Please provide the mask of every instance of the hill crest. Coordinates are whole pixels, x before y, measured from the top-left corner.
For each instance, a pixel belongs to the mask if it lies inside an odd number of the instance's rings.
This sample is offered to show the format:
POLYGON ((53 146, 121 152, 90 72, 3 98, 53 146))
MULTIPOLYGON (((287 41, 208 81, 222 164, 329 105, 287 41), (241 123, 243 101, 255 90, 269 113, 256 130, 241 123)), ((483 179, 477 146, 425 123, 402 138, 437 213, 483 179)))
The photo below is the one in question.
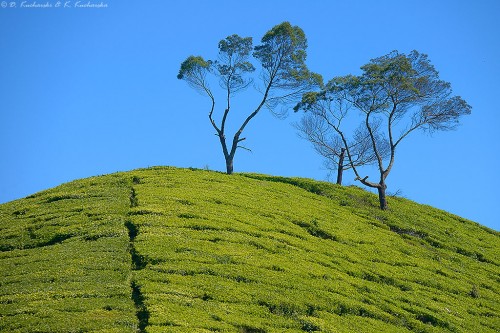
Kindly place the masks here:
POLYGON ((0 281, 0 331, 5 332, 215 332, 374 332, 431 332, 494 331, 499 327, 498 232, 445 212, 400 198, 392 198, 389 211, 379 211, 376 196, 363 190, 305 179, 249 174, 226 175, 210 171, 156 167, 78 180, 0 206, 0 262, 2 274, 0 281))

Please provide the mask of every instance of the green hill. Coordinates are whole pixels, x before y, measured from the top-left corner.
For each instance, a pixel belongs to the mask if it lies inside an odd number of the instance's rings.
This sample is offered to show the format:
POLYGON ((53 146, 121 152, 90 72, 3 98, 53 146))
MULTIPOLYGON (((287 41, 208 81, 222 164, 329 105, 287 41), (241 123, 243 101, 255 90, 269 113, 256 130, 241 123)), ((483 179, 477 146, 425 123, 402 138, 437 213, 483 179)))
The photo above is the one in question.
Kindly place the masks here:
POLYGON ((227 175, 208 171, 159 167, 77 180, 0 206, 0 332, 258 332, 497 332, 500 327, 500 305, 499 233, 451 214, 401 198, 390 198, 388 211, 379 211, 376 196, 356 187, 343 187, 313 180, 248 174, 227 175))

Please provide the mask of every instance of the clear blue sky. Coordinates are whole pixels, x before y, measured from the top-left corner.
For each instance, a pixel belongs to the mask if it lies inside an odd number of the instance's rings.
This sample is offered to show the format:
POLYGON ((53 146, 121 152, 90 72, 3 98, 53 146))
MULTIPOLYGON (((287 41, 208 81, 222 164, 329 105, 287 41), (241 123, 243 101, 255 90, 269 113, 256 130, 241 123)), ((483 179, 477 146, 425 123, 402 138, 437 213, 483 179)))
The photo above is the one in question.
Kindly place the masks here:
MULTIPOLYGON (((56 8, 57 0, 0 2, 0 30, 0 203, 20 198, 74 179, 156 165, 166 165, 224 170, 224 161, 217 138, 207 119, 209 101, 176 78, 180 63, 190 54, 216 58, 218 41, 231 34, 254 37, 256 44, 267 30, 284 21, 300 26, 309 38, 308 66, 327 80, 337 75, 358 74, 360 67, 371 59, 395 50, 406 53, 414 49, 427 54, 444 80, 451 82, 454 93, 463 97, 473 108, 472 115, 464 118, 458 131, 438 133, 431 137, 416 132, 400 146, 394 168, 387 180, 390 193, 400 189, 407 198, 443 209, 498 230, 500 226, 498 215, 500 179, 499 109, 500 45, 500 1, 431 0, 417 1, 196 1, 142 1, 104 0, 105 8, 75 8, 76 1, 68 2, 69 8, 56 8), (26 8, 34 4, 49 4, 53 8, 26 8)), ((240 150, 235 157, 235 171, 247 171, 286 176, 298 176, 325 180, 328 172, 308 142, 299 138, 291 123, 300 119, 295 113, 281 121, 264 111, 246 128, 246 143, 252 152, 240 150)), ((240 115, 249 112, 250 102, 240 103, 240 115)), ((354 179, 350 173, 344 179, 354 179)))

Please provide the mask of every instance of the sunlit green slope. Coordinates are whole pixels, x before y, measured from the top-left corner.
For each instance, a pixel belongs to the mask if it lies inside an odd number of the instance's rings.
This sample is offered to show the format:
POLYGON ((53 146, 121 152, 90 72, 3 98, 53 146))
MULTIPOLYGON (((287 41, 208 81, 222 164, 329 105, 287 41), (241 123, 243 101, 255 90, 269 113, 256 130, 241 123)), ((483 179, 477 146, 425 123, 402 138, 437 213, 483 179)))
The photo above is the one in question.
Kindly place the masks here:
POLYGON ((227 175, 209 171, 169 168, 152 168, 79 180, 0 206, 0 332, 495 332, 500 328, 499 281, 499 233, 442 211, 399 198, 390 198, 388 211, 379 211, 375 195, 354 187, 341 187, 323 182, 248 174, 227 175))

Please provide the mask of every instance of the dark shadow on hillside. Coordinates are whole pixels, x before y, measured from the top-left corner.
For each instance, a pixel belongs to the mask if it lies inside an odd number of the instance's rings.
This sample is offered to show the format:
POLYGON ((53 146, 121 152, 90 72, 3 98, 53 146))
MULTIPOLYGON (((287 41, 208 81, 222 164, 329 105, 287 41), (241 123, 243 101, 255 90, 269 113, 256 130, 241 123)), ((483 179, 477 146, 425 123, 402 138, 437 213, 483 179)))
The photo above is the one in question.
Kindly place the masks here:
MULTIPOLYGON (((139 286, 136 281, 132 279, 131 286, 132 292, 131 296, 136 308, 136 315, 139 323, 138 330, 139 333, 143 333, 148 325, 150 313, 145 305, 144 301, 144 297, 139 286)), ((139 228, 135 224, 130 221, 126 221, 125 226, 128 230, 128 234, 130 243, 129 246, 129 250, 131 255, 132 267, 133 270, 138 270, 143 269, 146 265, 146 261, 143 256, 139 254, 134 245, 135 238, 136 238, 139 232, 139 228)))

